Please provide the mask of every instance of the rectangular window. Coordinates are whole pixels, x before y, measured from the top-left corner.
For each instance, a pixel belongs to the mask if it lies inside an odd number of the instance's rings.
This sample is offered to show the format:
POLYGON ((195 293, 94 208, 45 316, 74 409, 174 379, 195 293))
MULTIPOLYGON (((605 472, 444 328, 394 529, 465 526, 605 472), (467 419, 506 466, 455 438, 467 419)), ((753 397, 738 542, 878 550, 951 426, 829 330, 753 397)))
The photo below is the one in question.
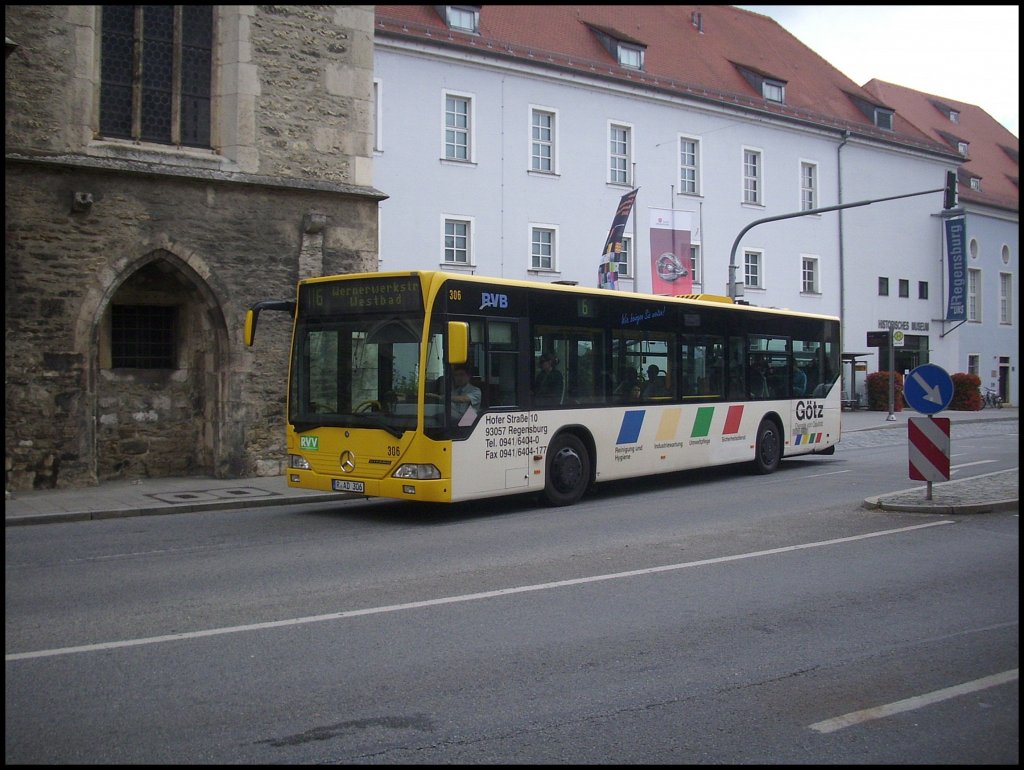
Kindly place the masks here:
POLYGON ((889 279, 886 277, 878 277, 878 296, 889 296, 889 279))
POLYGON ((818 257, 802 256, 802 271, 801 292, 807 294, 815 294, 819 293, 818 269, 819 263, 818 257))
POLYGON ((609 181, 614 184, 620 184, 625 185, 629 184, 630 178, 631 148, 631 130, 629 126, 612 124, 609 130, 609 181))
POLYGON ((880 108, 876 108, 874 111, 874 122, 877 127, 884 130, 893 130, 894 111, 880 108))
POLYGON ((967 321, 981 322, 981 281, 980 270, 974 269, 968 269, 967 274, 967 321))
POLYGON ((444 224, 444 263, 458 265, 468 266, 473 264, 472 259, 471 223, 469 220, 445 219, 444 224))
POLYGON ((898 283, 898 287, 899 297, 904 298, 909 298, 909 280, 905 279, 899 279, 898 283))
POLYGON ((967 373, 976 375, 980 377, 980 354, 968 354, 967 360, 968 364, 967 373))
POLYGON ((554 172, 555 134, 555 114, 549 111, 537 109, 531 109, 531 170, 548 173, 554 172))
POLYGON ((744 251, 744 287, 749 288, 758 289, 763 288, 763 281, 762 252, 758 251, 744 251))
POLYGON ((472 101, 469 97, 447 94, 445 100, 444 158, 448 160, 463 161, 470 161, 471 143, 470 145, 472 113, 471 113, 472 101))
POLYGON ((618 59, 620 65, 627 68, 640 70, 643 69, 643 63, 644 57, 642 49, 636 47, 624 45, 620 43, 618 46, 618 59))
POLYGON ((694 284, 702 284, 702 269, 699 244, 691 244, 690 251, 691 273, 694 284))
POLYGON ((1000 324, 1008 325, 1012 323, 1012 274, 1008 273, 1000 273, 1000 324))
POLYGON ((101 24, 100 131, 104 136, 167 144, 208 148, 211 142, 211 94, 213 51, 213 6, 103 6, 101 24))
POLYGON ((680 157, 680 193, 694 195, 699 195, 699 152, 700 144, 697 139, 686 137, 680 137, 679 143, 680 157))
POLYGON ((817 165, 809 162, 801 162, 800 172, 801 206, 801 210, 807 211, 818 207, 817 190, 818 185, 817 180, 817 165))
POLYGON ((918 281, 918 293, 919 299, 928 299, 929 289, 928 282, 924 281, 918 281))
POLYGON ((382 85, 380 79, 374 79, 373 84, 374 116, 374 150, 378 152, 382 150, 382 85))
POLYGON ((632 276, 631 268, 632 240, 630 236, 622 236, 622 250, 617 256, 618 267, 617 272, 619 278, 628 278, 632 276))
POLYGON ((445 6, 446 10, 447 22, 450 28, 466 32, 474 33, 478 33, 478 25, 479 11, 474 7, 445 6))
POLYGON ((743 202, 750 204, 762 204, 762 152, 744 148, 743 153, 743 202))
POLYGON ((554 271, 556 267, 555 241, 555 229, 533 226, 531 230, 531 262, 530 266, 532 270, 549 271, 554 271))
POLYGON ((177 314, 177 308, 172 306, 111 305, 111 352, 113 368, 176 369, 175 331, 177 314))
POLYGON ((785 99, 785 92, 784 85, 778 81, 764 80, 762 84, 762 90, 763 98, 769 101, 780 103, 784 103, 785 99))

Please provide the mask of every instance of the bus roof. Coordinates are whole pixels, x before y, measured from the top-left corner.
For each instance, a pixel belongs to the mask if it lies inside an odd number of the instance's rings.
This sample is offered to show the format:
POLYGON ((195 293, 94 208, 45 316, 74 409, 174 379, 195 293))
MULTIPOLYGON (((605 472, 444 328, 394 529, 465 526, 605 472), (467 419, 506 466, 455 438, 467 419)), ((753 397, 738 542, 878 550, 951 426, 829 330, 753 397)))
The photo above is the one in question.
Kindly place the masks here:
POLYGON ((738 312, 770 313, 821 319, 838 320, 838 316, 793 310, 788 308, 766 307, 734 302, 731 298, 715 294, 660 295, 638 292, 623 292, 609 289, 585 287, 566 283, 547 283, 516 279, 471 275, 443 271, 415 270, 411 271, 371 272, 334 275, 303 279, 298 283, 303 284, 353 279, 396 277, 417 277, 430 286, 437 286, 445 282, 455 280, 495 286, 504 286, 535 290, 628 298, 646 301, 667 301, 684 305, 715 306, 720 307, 724 304, 729 304, 738 312))

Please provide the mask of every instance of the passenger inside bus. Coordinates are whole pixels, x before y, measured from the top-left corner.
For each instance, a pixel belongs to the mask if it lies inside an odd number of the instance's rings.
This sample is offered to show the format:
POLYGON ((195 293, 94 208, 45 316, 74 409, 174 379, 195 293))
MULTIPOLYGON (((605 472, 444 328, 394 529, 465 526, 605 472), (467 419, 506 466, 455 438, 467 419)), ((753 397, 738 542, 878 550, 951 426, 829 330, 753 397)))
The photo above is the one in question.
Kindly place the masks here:
POLYGON ((642 395, 644 399, 663 397, 670 395, 667 387, 666 375, 660 371, 659 367, 655 364, 651 364, 648 368, 647 373, 647 381, 642 391, 642 395))
POLYGON ((807 376, 803 369, 794 364, 792 387, 792 395, 795 397, 801 397, 805 395, 807 388, 807 376))
POLYGON ((474 413, 470 418, 471 420, 479 410, 481 402, 481 389, 470 382, 470 374, 467 368, 463 366, 458 366, 453 369, 453 386, 451 402, 452 417, 462 418, 471 407, 474 413))
POLYGON ((558 358, 551 352, 542 354, 539 360, 539 369, 534 386, 534 399, 539 404, 560 404, 562 399, 564 382, 561 372, 555 368, 558 363, 558 358))

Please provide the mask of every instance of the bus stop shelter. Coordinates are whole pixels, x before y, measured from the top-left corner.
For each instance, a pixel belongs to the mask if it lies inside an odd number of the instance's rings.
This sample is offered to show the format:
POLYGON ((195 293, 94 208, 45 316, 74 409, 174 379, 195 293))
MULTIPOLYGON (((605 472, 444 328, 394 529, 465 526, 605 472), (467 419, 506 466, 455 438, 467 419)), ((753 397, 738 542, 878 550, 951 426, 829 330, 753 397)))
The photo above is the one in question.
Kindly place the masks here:
POLYGON ((841 354, 843 377, 847 378, 847 367, 849 364, 849 397, 842 400, 842 408, 845 410, 856 410, 860 408, 860 400, 857 390, 856 374, 858 361, 876 354, 873 352, 845 352, 841 354))

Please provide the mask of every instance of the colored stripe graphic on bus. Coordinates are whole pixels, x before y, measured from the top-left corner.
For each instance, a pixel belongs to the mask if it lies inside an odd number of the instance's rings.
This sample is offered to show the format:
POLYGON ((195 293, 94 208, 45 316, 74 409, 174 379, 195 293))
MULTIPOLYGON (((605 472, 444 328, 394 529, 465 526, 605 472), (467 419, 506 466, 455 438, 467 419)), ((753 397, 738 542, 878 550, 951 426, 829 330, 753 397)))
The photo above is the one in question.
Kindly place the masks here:
POLYGON ((723 431, 723 435, 738 434, 744 407, 743 405, 733 405, 729 407, 725 424, 723 431))
POLYGON ((709 434, 712 420, 714 413, 714 407, 699 407, 697 411, 690 437, 695 438, 707 437, 709 434))
POLYGON ((823 433, 802 434, 798 434, 794 436, 794 445, 798 445, 805 444, 803 445, 820 443, 823 437, 823 433))
POLYGON ((655 438, 656 441, 670 441, 675 438, 682 411, 680 408, 670 408, 663 411, 661 417, 655 438))
POLYGON ((616 443, 617 444, 626 444, 637 443, 644 417, 645 410, 636 410, 634 411, 625 411, 616 443))

